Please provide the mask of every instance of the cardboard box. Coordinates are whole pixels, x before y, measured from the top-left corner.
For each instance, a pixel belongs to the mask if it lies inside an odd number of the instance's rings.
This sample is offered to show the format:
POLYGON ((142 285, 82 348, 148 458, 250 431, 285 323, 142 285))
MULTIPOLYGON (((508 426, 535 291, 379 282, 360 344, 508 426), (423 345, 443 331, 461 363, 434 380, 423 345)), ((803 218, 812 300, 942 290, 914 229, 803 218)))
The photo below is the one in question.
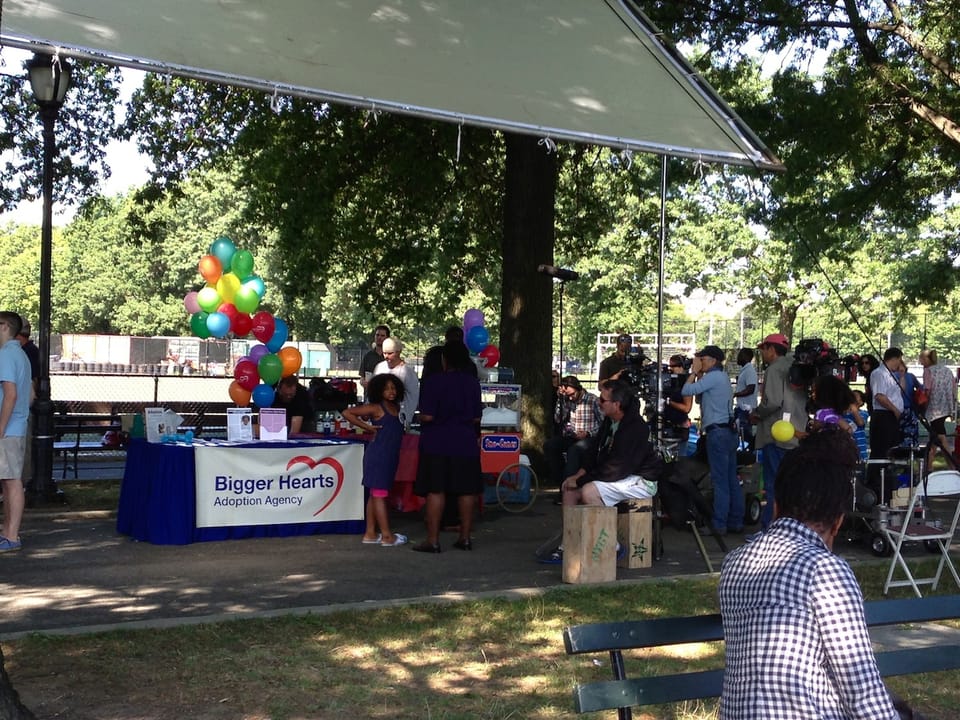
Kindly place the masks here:
POLYGON ((615 507, 579 505, 563 508, 563 554, 562 577, 563 582, 576 584, 585 583, 612 582, 616 580, 616 533, 617 512, 615 507))
POLYGON ((625 550, 623 557, 617 560, 617 566, 630 569, 641 568, 648 568, 652 567, 653 545, 653 506, 652 499, 627 500, 626 512, 620 512, 617 517, 617 541, 625 550))

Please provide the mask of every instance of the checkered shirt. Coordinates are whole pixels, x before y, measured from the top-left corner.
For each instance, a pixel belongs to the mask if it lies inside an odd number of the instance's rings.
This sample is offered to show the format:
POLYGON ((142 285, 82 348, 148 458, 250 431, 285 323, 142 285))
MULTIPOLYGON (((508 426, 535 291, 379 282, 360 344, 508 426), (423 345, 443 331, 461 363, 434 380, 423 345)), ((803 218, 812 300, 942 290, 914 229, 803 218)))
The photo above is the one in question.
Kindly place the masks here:
POLYGON ((789 518, 779 518, 768 529, 728 555, 723 564, 719 592, 726 647, 726 666, 719 716, 721 720, 797 720, 801 718, 895 720, 899 717, 880 678, 865 622, 861 590, 847 562, 830 552, 820 537, 801 522, 789 518))
POLYGON ((587 436, 592 437, 596 435, 602 422, 603 418, 597 396, 585 391, 579 400, 570 400, 564 399, 564 410, 568 415, 564 428, 564 433, 571 435, 581 432, 586 432, 587 436))

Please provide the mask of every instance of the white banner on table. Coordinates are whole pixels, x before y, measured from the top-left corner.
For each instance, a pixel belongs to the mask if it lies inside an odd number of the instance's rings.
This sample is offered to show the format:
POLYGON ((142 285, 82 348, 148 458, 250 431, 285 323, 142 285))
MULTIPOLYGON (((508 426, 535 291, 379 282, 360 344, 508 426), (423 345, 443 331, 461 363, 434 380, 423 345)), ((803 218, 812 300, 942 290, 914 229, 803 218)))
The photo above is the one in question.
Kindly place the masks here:
POLYGON ((281 448, 261 447, 249 448, 196 446, 195 451, 196 481, 196 527, 212 527, 326 522, 363 519, 363 489, 361 484, 363 448, 357 444, 342 445, 321 445, 281 448))

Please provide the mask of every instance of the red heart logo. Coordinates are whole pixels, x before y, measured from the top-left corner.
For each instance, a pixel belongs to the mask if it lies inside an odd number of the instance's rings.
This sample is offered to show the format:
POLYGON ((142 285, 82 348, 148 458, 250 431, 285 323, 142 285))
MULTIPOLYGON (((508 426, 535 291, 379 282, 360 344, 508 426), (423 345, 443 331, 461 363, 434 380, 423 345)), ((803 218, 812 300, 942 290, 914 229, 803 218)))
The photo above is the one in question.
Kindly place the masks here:
POLYGON ((344 479, 344 470, 341 463, 335 459, 328 457, 317 459, 301 455, 292 458, 288 463, 286 469, 289 470, 296 464, 303 464, 312 469, 322 464, 329 465, 335 472, 337 476, 337 484, 332 495, 322 507, 314 513, 314 518, 324 511, 335 499, 343 487, 344 479))

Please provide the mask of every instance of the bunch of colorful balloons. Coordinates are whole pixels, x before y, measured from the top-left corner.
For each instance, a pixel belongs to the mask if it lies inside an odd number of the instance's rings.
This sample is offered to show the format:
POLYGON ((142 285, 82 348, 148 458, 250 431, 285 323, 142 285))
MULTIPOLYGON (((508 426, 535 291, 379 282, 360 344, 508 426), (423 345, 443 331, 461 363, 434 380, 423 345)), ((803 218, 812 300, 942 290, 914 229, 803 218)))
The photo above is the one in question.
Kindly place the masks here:
POLYGON ((249 354, 237 361, 229 395, 238 406, 247 406, 251 400, 260 407, 269 407, 274 400, 274 386, 281 378, 298 373, 302 362, 301 352, 293 347, 284 347, 289 331, 286 322, 260 307, 267 288, 262 279, 253 273, 254 260, 250 251, 238 250, 229 237, 219 237, 211 245, 208 253, 200 258, 198 269, 206 284, 198 291, 188 292, 184 298, 184 306, 191 315, 190 323, 192 332, 199 338, 223 338, 230 334, 240 339, 252 333, 259 343, 251 348, 249 354))
POLYGON ((498 347, 489 342, 490 338, 489 333, 485 326, 484 314, 480 310, 473 308, 466 311, 463 319, 464 341, 472 355, 484 358, 484 367, 494 367, 499 363, 500 355, 498 347))

